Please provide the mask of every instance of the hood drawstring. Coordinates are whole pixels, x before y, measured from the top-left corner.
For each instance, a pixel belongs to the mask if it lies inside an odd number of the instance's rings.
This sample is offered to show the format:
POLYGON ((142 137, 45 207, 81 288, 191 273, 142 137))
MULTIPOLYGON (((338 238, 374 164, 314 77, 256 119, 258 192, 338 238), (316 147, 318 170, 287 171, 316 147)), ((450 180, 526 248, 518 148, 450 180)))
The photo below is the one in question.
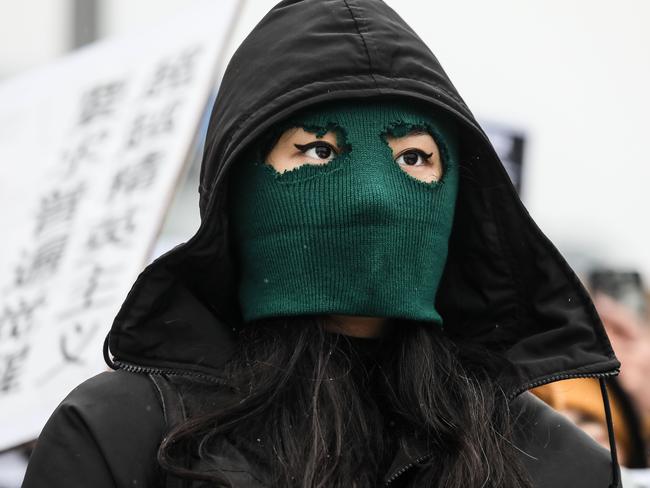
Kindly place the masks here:
POLYGON ((112 358, 110 354, 109 345, 110 331, 106 336, 103 345, 103 354, 105 362, 111 369, 116 370, 118 369, 117 365, 114 363, 112 358))
POLYGON ((612 483, 610 484, 610 488, 620 488, 620 470, 618 462, 616 445, 611 411, 605 378, 599 378, 600 387, 604 405, 607 426, 612 465, 612 483))

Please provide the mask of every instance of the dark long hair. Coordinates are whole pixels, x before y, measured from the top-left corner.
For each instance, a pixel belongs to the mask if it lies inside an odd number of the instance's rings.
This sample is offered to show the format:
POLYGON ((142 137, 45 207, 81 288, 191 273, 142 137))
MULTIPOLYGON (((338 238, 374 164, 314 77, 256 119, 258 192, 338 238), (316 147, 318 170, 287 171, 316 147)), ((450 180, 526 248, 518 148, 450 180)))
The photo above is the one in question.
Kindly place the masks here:
POLYGON ((240 330, 239 350, 223 369, 237 394, 227 400, 212 402, 208 412, 191 419, 168 434, 159 448, 158 459, 163 468, 178 476, 212 481, 215 486, 231 487, 226 471, 220 471, 220 442, 225 439, 256 459, 254 466, 267 469, 271 486, 302 487, 380 487, 398 443, 406 438, 419 439, 433 454, 413 469, 413 486, 464 487, 531 487, 510 440, 512 424, 506 397, 493 380, 496 363, 486 352, 456 344, 431 323, 391 319, 387 335, 381 340, 381 352, 372 356, 374 363, 358 352, 345 335, 328 332, 325 328, 326 316, 301 316, 258 320, 240 330), (209 470, 194 471, 182 465, 187 456, 199 458, 209 470))

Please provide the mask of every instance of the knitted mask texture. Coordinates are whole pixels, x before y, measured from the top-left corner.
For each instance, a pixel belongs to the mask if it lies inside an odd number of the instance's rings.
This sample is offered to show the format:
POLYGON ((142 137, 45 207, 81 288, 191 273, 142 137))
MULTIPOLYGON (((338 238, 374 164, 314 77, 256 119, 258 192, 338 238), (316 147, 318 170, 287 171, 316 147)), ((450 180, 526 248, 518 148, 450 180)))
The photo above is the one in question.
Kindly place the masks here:
POLYGON ((435 308, 435 297, 446 259, 459 181, 458 150, 454 126, 442 115, 419 109, 406 101, 356 101, 338 101, 304 111, 274 127, 276 137, 289 127, 301 127, 315 135, 314 140, 331 130, 337 134, 337 146, 344 148, 335 158, 323 165, 306 164, 281 174, 268 164, 260 147, 252 148, 233 170, 230 182, 230 215, 233 232, 233 245, 239 261, 239 301, 244 322, 264 317, 306 314, 338 314, 391 317, 432 321, 441 324, 442 320, 435 308), (432 135, 440 150, 445 172, 440 180, 429 183, 418 180, 399 167, 385 138, 386 133, 399 138, 414 129, 423 129, 432 135))

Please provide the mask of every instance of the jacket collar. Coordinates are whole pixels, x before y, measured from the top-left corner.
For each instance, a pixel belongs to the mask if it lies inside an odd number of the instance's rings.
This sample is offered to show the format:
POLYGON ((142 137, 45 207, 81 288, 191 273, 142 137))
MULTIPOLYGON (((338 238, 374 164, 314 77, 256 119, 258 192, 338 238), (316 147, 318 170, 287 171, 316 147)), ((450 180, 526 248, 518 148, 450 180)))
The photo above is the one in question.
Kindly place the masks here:
POLYGON ((409 436, 401 439, 398 449, 388 470, 387 470, 383 481, 385 486, 389 486, 420 462, 426 459, 432 455, 429 451, 424 441, 413 436, 409 436))

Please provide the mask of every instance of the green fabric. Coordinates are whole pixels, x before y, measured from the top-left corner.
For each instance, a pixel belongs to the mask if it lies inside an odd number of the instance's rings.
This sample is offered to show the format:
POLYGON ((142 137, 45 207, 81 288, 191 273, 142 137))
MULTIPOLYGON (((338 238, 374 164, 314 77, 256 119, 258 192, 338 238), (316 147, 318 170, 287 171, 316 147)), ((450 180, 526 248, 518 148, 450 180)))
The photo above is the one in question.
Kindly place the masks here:
POLYGON ((304 165, 281 174, 263 160, 258 146, 233 168, 230 190, 233 243, 239 259, 239 300, 245 322, 262 317, 304 314, 339 314, 394 317, 443 322, 434 305, 436 293, 446 259, 459 181, 457 137, 453 123, 442 114, 423 110, 405 101, 379 101, 345 100, 303 111, 275 128, 276 136, 289 127, 300 127, 321 136, 329 129, 337 129, 337 145, 347 148, 326 165, 304 165), (387 131, 398 137, 416 127, 426 129, 436 140, 443 159, 444 175, 438 182, 427 183, 416 179, 400 168, 383 136, 387 131))

